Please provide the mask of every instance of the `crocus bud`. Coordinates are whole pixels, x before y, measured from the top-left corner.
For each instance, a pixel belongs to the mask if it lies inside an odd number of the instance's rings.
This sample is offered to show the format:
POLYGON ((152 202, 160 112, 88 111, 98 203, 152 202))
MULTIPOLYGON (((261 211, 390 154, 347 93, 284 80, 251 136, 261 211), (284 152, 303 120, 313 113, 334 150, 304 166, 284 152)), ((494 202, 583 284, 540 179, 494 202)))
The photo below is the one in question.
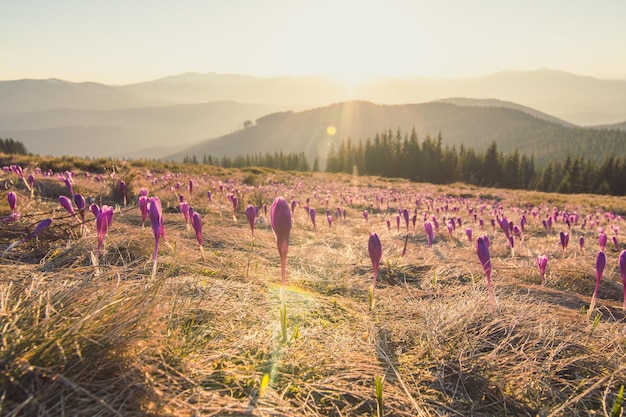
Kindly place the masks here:
POLYGON ((491 286, 491 273, 492 269, 491 264, 490 253, 487 245, 482 237, 477 239, 477 254, 482 267, 486 274, 490 302, 493 298, 491 286))
POLYGON ((591 300, 589 309, 588 314, 590 315, 594 308, 603 272, 606 266, 606 256, 604 251, 600 251, 596 258, 596 267, 595 271, 596 275, 596 281, 593 295, 591 300))
POLYGON ((75 215, 75 212, 72 205, 71 200, 66 196, 62 195, 60 196, 59 197, 59 202, 63 208, 65 208, 71 215, 75 215))
POLYGON ((16 208, 17 200, 17 195, 15 192, 11 191, 7 193, 7 198, 9 206, 9 207, 13 213, 16 213, 17 212, 16 208))
POLYGON ((428 246, 431 247, 433 243, 435 236, 435 232, 434 232, 432 224, 428 221, 424 223, 424 226, 427 238, 428 246))
POLYGON ((74 197, 74 202, 79 211, 79 212, 83 213, 85 210, 86 206, 86 202, 84 198, 81 194, 75 194, 74 197))
POLYGON ((314 208, 310 208, 309 211, 309 215, 311 219, 312 224, 314 228, 314 231, 316 231, 316 209, 314 208))
POLYGON ((157 243, 161 234, 162 220, 162 206, 159 197, 151 197, 149 207, 149 216, 153 232, 157 243))
POLYGON ((624 298, 623 305, 623 310, 626 314, 626 250, 621 251, 621 252, 619 256, 618 262, 620 270, 621 278, 623 285, 624 298))
POLYGON ((373 271, 372 298, 373 300, 373 294, 376 283, 381 257, 382 259, 382 248, 380 240, 376 233, 371 233, 369 238, 368 245, 368 252, 372 263, 373 271))
POLYGON ((602 231, 599 235, 599 244, 601 248, 602 251, 605 251, 607 241, 607 237, 605 233, 603 232, 602 231))
POLYGON ((252 237, 254 237, 254 226, 256 214, 256 211, 253 205, 248 205, 245 211, 245 214, 249 223, 249 225, 251 229, 252 237))
POLYGON ((201 217, 199 213, 194 211, 192 216, 191 217, 191 223, 196 235, 197 240, 199 245, 202 246, 203 241, 202 240, 202 221, 201 217))
POLYGON ((543 286, 545 282, 545 277, 546 269, 548 261, 548 257, 545 255, 541 255, 537 257, 537 263, 540 273, 542 285, 543 286))
POLYGON ((292 224, 291 213, 289 205, 283 197, 277 197, 272 204, 270 212, 270 221, 272 229, 274 233, 277 244, 277 248, 281 259, 282 285, 284 286, 286 282, 286 259, 288 251, 289 237, 292 224))

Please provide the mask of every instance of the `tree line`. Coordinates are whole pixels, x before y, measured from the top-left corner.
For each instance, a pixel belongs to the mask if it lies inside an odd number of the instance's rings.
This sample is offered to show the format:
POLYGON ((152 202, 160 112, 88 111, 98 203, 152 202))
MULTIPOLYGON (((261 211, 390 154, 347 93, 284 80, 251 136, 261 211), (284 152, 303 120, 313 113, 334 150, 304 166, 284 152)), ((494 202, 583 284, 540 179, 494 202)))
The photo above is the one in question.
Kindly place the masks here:
MULTIPOLYGON (((319 171, 319 163, 317 159, 314 161, 313 168, 309 165, 307 158, 304 152, 298 153, 285 153, 281 152, 267 153, 263 153, 240 155, 233 157, 223 156, 222 158, 204 154, 202 160, 203 164, 219 166, 225 168, 263 167, 284 170, 300 171, 304 172, 309 171, 319 171)), ((195 155, 191 157, 187 156, 183 158, 183 163, 199 164, 199 161, 195 155)))
POLYGON ((443 184, 462 182, 479 186, 534 190, 549 192, 624 195, 626 191, 626 159, 610 156, 599 162, 589 158, 568 156, 564 161, 554 161, 541 168, 535 166, 534 157, 521 154, 517 151, 506 154, 499 151, 494 140, 482 154, 466 147, 444 146, 441 134, 434 138, 428 135, 420 142, 414 129, 411 133, 389 131, 377 133, 373 140, 369 138, 364 143, 360 141, 355 145, 350 138, 330 148, 327 159, 326 172, 357 173, 361 175, 376 175, 384 177, 400 177, 415 181, 443 184))
POLYGON ((24 155, 28 154, 27 150, 23 143, 19 141, 13 140, 12 138, 8 138, 4 139, 0 138, 0 152, 7 154, 19 154, 24 155))

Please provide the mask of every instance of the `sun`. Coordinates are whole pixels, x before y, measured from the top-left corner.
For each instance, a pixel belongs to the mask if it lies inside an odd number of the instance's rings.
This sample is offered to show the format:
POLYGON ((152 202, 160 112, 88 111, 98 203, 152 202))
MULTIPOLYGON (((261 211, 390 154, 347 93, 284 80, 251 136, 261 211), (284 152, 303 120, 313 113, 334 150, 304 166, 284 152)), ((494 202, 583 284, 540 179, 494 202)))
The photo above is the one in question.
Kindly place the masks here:
POLYGON ((331 125, 327 127, 326 132, 329 136, 334 136, 337 132, 337 131, 336 127, 331 125))

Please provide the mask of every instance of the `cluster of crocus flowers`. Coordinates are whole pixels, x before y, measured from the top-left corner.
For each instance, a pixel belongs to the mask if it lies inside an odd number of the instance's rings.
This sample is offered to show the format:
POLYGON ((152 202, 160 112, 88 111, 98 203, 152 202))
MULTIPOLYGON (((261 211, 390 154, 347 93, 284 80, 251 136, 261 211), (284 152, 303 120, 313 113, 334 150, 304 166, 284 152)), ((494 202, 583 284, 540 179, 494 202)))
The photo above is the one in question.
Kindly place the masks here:
POLYGON ((270 219, 271 225, 276 241, 281 263, 281 288, 280 292, 281 304, 280 315, 282 342, 287 343, 286 314, 285 294, 286 276, 286 261, 289 243, 289 237, 292 225, 292 221, 290 207, 286 200, 282 197, 277 197, 272 204, 270 212, 270 219))
POLYGON ((373 278, 372 285, 369 292, 369 301, 370 309, 374 308, 375 301, 374 294, 380 262, 382 257, 382 246, 379 238, 376 233, 371 233, 369 238, 368 245, 368 252, 372 263, 373 273, 373 278))

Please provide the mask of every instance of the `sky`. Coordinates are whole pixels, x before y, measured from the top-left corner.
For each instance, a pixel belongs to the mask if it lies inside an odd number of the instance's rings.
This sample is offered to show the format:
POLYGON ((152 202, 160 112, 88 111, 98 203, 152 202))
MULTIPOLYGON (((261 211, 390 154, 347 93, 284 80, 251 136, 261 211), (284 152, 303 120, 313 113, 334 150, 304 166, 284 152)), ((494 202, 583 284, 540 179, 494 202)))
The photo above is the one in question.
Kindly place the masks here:
POLYGON ((189 72, 241 74, 269 77, 287 75, 320 75, 355 81, 375 77, 407 77, 456 78, 482 76, 505 70, 530 70, 548 68, 601 78, 626 79, 626 1, 622 0, 440 0, 219 0, 106 0, 0 0, 0 80, 31 78, 58 78, 76 82, 91 81, 120 85, 189 72))

